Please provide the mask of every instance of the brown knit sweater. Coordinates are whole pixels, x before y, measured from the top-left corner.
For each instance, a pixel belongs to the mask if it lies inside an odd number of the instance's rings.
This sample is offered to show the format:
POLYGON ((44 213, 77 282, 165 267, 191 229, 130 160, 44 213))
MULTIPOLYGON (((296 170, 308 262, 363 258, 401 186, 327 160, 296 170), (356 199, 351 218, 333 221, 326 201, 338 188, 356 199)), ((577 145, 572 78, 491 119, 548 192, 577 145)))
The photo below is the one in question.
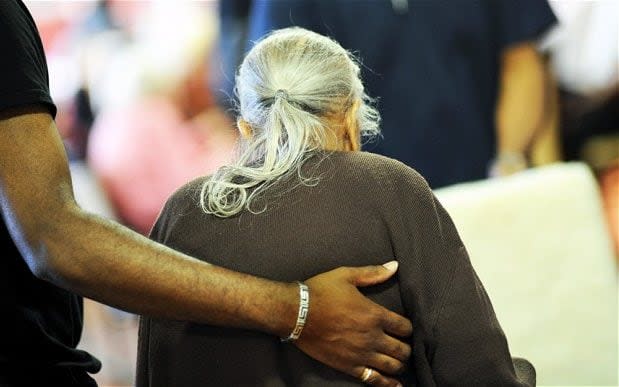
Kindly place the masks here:
MULTIPOLYGON (((184 253, 230 269, 280 281, 302 280, 337 267, 381 264, 395 257, 400 263, 397 277, 382 285, 363 290, 370 298, 390 309, 411 319, 414 327, 409 372, 401 377, 404 385, 518 386, 506 340, 487 295, 472 267, 465 249, 449 216, 434 196, 423 178, 412 169, 395 160, 364 152, 337 152, 327 155, 315 155, 304 166, 305 175, 320 176, 320 182, 314 187, 299 185, 295 176, 266 191, 255 205, 257 209, 266 204, 266 211, 256 215, 246 212, 234 217, 222 219, 204 214, 198 204, 200 188, 204 178, 193 181, 179 190, 169 199, 152 231, 152 238, 184 253)), ((137 385, 157 387, 208 386, 344 386, 363 385, 358 380, 331 369, 312 359, 290 344, 280 343, 278 338, 261 333, 178 321, 142 318, 138 354, 137 385)))

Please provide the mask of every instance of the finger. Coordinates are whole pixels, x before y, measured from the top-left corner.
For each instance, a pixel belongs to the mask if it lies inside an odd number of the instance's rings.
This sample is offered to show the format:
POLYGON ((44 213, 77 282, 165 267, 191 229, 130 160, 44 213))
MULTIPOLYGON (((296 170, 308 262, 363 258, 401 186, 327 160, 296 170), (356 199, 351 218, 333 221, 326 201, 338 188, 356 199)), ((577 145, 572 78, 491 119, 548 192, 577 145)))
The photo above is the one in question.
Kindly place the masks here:
POLYGON ((391 261, 383 265, 378 265, 362 267, 350 268, 348 272, 350 282, 356 286, 361 287, 375 285, 384 282, 393 276, 393 275, 397 270, 398 265, 397 261, 391 261))
POLYGON ((383 328, 386 333, 400 337, 409 337, 412 333, 413 327, 411 321, 404 317, 398 314, 383 308, 382 317, 383 328))
POLYGON ((405 363, 399 360, 389 356, 382 354, 375 354, 366 361, 368 362, 367 366, 377 371, 379 371, 389 375, 398 375, 402 373, 405 369, 405 363))
MULTIPOLYGON (((372 373, 368 379, 364 383, 368 385, 383 387, 402 387, 402 384, 397 380, 383 375, 378 371, 372 368, 372 373)), ((366 367, 355 367, 355 368, 351 375, 361 380, 366 367)))
POLYGON ((411 353, 411 346, 401 341, 389 336, 385 335, 385 338, 379 343, 377 343, 377 348, 378 352, 404 362, 408 361, 410 357, 411 353))
POLYGON ((375 371, 370 379, 369 383, 368 384, 373 386, 386 387, 402 387, 402 384, 397 380, 393 378, 387 377, 383 375, 377 371, 375 371))

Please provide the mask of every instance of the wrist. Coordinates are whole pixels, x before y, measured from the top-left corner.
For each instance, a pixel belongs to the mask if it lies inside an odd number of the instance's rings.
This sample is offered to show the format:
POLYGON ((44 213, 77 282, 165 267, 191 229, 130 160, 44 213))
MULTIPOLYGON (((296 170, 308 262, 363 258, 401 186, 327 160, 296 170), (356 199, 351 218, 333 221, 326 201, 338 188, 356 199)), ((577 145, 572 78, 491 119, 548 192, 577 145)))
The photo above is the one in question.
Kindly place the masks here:
POLYGON ((289 283, 277 283, 277 289, 274 290, 273 297, 269 299, 273 304, 273 308, 264 308, 264 322, 265 326, 264 331, 281 338, 289 335, 295 327, 295 323, 298 315, 299 301, 299 285, 295 282, 289 283))
POLYGON ((309 287, 305 284, 301 282, 298 282, 299 292, 299 303, 297 316, 295 325, 290 334, 284 337, 280 337, 282 342, 291 342, 295 341, 300 338, 302 332, 306 324, 309 313, 309 306, 310 298, 309 287))
POLYGON ((526 155, 522 152, 512 151, 500 151, 491 162, 489 168, 489 176, 503 176, 515 173, 525 169, 528 167, 528 163, 526 155))

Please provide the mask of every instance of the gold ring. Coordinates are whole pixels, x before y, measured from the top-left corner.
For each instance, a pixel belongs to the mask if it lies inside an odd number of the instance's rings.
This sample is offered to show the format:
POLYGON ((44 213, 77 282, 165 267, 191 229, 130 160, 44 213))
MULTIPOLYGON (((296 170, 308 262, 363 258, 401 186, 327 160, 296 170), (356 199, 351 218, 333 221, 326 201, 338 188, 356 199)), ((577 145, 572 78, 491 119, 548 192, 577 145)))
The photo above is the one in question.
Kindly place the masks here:
POLYGON ((374 372, 374 370, 368 367, 366 367, 363 372, 361 376, 361 380, 362 382, 366 382, 370 379, 374 372))

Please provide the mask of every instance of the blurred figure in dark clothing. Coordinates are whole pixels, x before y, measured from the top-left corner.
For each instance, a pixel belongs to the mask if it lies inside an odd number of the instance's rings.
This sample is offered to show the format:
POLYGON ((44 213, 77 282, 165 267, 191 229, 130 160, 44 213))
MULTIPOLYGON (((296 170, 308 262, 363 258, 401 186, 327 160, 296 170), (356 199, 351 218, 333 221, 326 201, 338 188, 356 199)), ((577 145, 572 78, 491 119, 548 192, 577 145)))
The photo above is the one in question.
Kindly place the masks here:
MULTIPOLYGON (((358 53, 364 65, 364 78, 369 94, 379 97, 379 109, 383 119, 382 128, 385 137, 376 144, 370 144, 366 149, 401 160, 421 173, 434 188, 460 182, 486 178, 489 168, 497 175, 508 174, 526 167, 529 150, 544 111, 544 67, 534 43, 556 20, 547 3, 539 0, 519 1, 510 0, 490 1, 349 1, 345 0, 253 1, 226 1, 221 7, 223 31, 234 29, 238 34, 229 36, 222 32, 225 46, 247 33, 247 41, 255 41, 270 30, 293 25, 298 25, 335 38, 344 47, 358 53)), ((228 59, 224 64, 227 76, 223 78, 225 95, 232 95, 232 70, 238 61, 228 59)), ((235 55, 240 50, 230 50, 235 55)))

